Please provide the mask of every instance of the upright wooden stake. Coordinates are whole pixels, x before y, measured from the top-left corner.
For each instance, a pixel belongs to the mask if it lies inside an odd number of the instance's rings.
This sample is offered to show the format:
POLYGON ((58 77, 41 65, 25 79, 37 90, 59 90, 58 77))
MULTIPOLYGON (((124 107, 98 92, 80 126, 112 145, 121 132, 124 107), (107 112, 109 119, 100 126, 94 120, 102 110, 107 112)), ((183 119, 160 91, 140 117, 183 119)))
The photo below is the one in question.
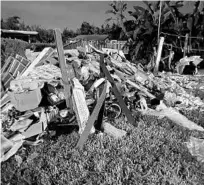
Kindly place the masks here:
POLYGON ((168 62, 168 67, 170 71, 171 68, 171 64, 174 54, 174 53, 171 49, 168 62))
POLYGON ((160 42, 159 42, 157 54, 155 68, 154 69, 154 73, 157 74, 158 73, 159 65, 161 58, 162 52, 164 41, 164 37, 160 37, 160 42))
MULTIPOLYGON (((95 127, 97 130, 101 130, 103 129, 102 126, 104 113, 105 107, 105 100, 100 110, 98 117, 97 124, 96 122, 95 127)), ((105 77, 105 73, 104 75, 103 71, 101 67, 101 64, 104 60, 104 56, 102 53, 100 56, 100 78, 104 78, 105 77)), ((101 85, 99 88, 99 96, 101 96, 104 86, 105 85, 101 85)))
POLYGON ((188 40, 189 34, 186 34, 185 39, 184 50, 183 57, 185 57, 187 52, 188 46, 188 40))
POLYGON ((55 36, 57 47, 57 48, 59 59, 60 66, 62 74, 62 79, 64 86, 64 92, 66 100, 66 104, 68 108, 69 108, 72 113, 73 111, 73 110, 71 98, 71 79, 73 78, 73 74, 71 68, 71 66, 69 66, 69 74, 68 72, 68 68, 65 61, 63 46, 61 33, 59 29, 55 29, 55 36))

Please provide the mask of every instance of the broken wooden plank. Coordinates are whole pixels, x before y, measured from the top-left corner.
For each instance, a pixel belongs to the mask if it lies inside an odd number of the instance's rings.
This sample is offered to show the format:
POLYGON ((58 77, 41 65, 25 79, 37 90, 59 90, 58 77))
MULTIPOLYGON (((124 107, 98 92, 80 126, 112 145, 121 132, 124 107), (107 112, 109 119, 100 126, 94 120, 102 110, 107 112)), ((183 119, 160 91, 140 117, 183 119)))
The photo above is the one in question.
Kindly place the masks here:
POLYGON ((61 29, 55 29, 55 37, 57 48, 57 50, 59 58, 60 67, 62 74, 62 79, 64 86, 64 92, 66 100, 66 104, 68 108, 69 108, 72 113, 73 111, 73 109, 71 99, 71 78, 74 76, 70 75, 72 73, 68 73, 67 68, 68 68, 66 64, 64 53, 62 40, 62 36, 60 30, 61 29))
POLYGON ((105 101, 106 96, 107 82, 105 85, 102 93, 93 111, 87 122, 87 124, 78 142, 76 147, 80 149, 82 149, 83 145, 86 141, 90 132, 92 127, 93 127, 95 121, 98 117, 98 115, 102 105, 103 105, 104 99, 105 101))
POLYGON ((33 69, 40 61, 46 58, 47 55, 47 57, 49 56, 52 51, 53 53, 53 49, 49 47, 45 48, 43 50, 37 57, 28 67, 21 76, 27 76, 33 69))
POLYGON ((158 73, 159 65, 161 58, 162 52, 164 41, 164 37, 160 37, 160 40, 158 48, 156 60, 155 64, 154 73, 157 74, 158 73))
POLYGON ((152 99, 157 98, 155 96, 148 92, 148 91, 145 87, 137 85, 137 84, 129 80, 126 80, 126 84, 127 83, 130 85, 143 92, 149 97, 152 99))

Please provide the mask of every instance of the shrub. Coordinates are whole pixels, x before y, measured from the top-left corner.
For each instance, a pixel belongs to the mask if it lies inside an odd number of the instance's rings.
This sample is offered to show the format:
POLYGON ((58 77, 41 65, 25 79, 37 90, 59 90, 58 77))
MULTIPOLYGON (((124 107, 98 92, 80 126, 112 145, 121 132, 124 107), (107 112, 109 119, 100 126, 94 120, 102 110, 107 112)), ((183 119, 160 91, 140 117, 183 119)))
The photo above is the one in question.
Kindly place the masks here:
POLYGON ((35 51, 38 52, 42 51, 45 47, 50 47, 55 48, 56 46, 56 44, 52 43, 34 43, 32 44, 33 46, 35 51))
POLYGON ((1 65, 3 65, 5 61, 5 59, 9 57, 10 56, 15 56, 17 54, 22 55, 20 56, 26 57, 25 55, 25 51, 27 48, 31 48, 32 44, 30 44, 27 42, 21 40, 13 39, 1 38, 1 65))

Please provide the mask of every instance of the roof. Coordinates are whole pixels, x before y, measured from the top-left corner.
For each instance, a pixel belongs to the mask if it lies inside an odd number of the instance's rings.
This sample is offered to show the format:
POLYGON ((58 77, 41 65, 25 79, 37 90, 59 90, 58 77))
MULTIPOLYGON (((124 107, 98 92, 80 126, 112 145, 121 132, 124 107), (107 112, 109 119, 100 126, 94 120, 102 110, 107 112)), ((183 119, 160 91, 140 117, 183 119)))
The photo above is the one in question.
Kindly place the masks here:
POLYGON ((36 35, 39 33, 35 31, 28 31, 16 30, 12 30, 0 29, 1 31, 1 33, 9 33, 18 34, 31 35, 36 35))
POLYGON ((92 40, 102 41, 108 38, 108 35, 79 35, 76 37, 72 39, 79 40, 80 40, 80 39, 89 41, 92 40))

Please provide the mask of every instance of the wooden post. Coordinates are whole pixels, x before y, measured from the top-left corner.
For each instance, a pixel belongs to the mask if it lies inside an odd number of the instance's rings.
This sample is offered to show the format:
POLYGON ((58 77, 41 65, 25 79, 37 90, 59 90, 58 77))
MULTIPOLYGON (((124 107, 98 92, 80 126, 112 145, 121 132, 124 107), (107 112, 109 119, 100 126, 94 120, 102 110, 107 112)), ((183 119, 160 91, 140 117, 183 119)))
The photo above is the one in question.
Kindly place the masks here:
POLYGON ((164 41, 164 37, 160 37, 160 41, 158 47, 157 53, 156 62, 154 70, 154 73, 157 74, 158 73, 159 65, 161 58, 162 52, 164 41))
POLYGON ((174 51, 171 50, 170 53, 168 63, 168 67, 170 71, 171 68, 171 63, 174 56, 174 51))
POLYGON ((66 62, 65 60, 63 46, 61 33, 59 29, 55 29, 55 37, 57 48, 59 59, 60 66, 62 74, 62 79, 64 86, 64 92, 66 100, 66 104, 68 108, 69 108, 72 113, 73 111, 73 110, 71 98, 71 73, 68 73, 67 68, 66 62))
MULTIPOLYGON (((102 126, 104 113, 105 107, 105 100, 100 110, 98 117, 97 123, 95 124, 95 128, 98 130, 103 130, 102 126)), ((100 78, 104 78, 105 76, 101 67, 101 64, 104 60, 104 56, 102 53, 100 56, 100 78)), ((105 85, 101 85, 99 88, 99 96, 101 96, 104 86, 105 85)))
POLYGON ((185 39, 184 48, 183 57, 185 57, 187 52, 188 46, 188 40, 189 34, 186 34, 185 39))

